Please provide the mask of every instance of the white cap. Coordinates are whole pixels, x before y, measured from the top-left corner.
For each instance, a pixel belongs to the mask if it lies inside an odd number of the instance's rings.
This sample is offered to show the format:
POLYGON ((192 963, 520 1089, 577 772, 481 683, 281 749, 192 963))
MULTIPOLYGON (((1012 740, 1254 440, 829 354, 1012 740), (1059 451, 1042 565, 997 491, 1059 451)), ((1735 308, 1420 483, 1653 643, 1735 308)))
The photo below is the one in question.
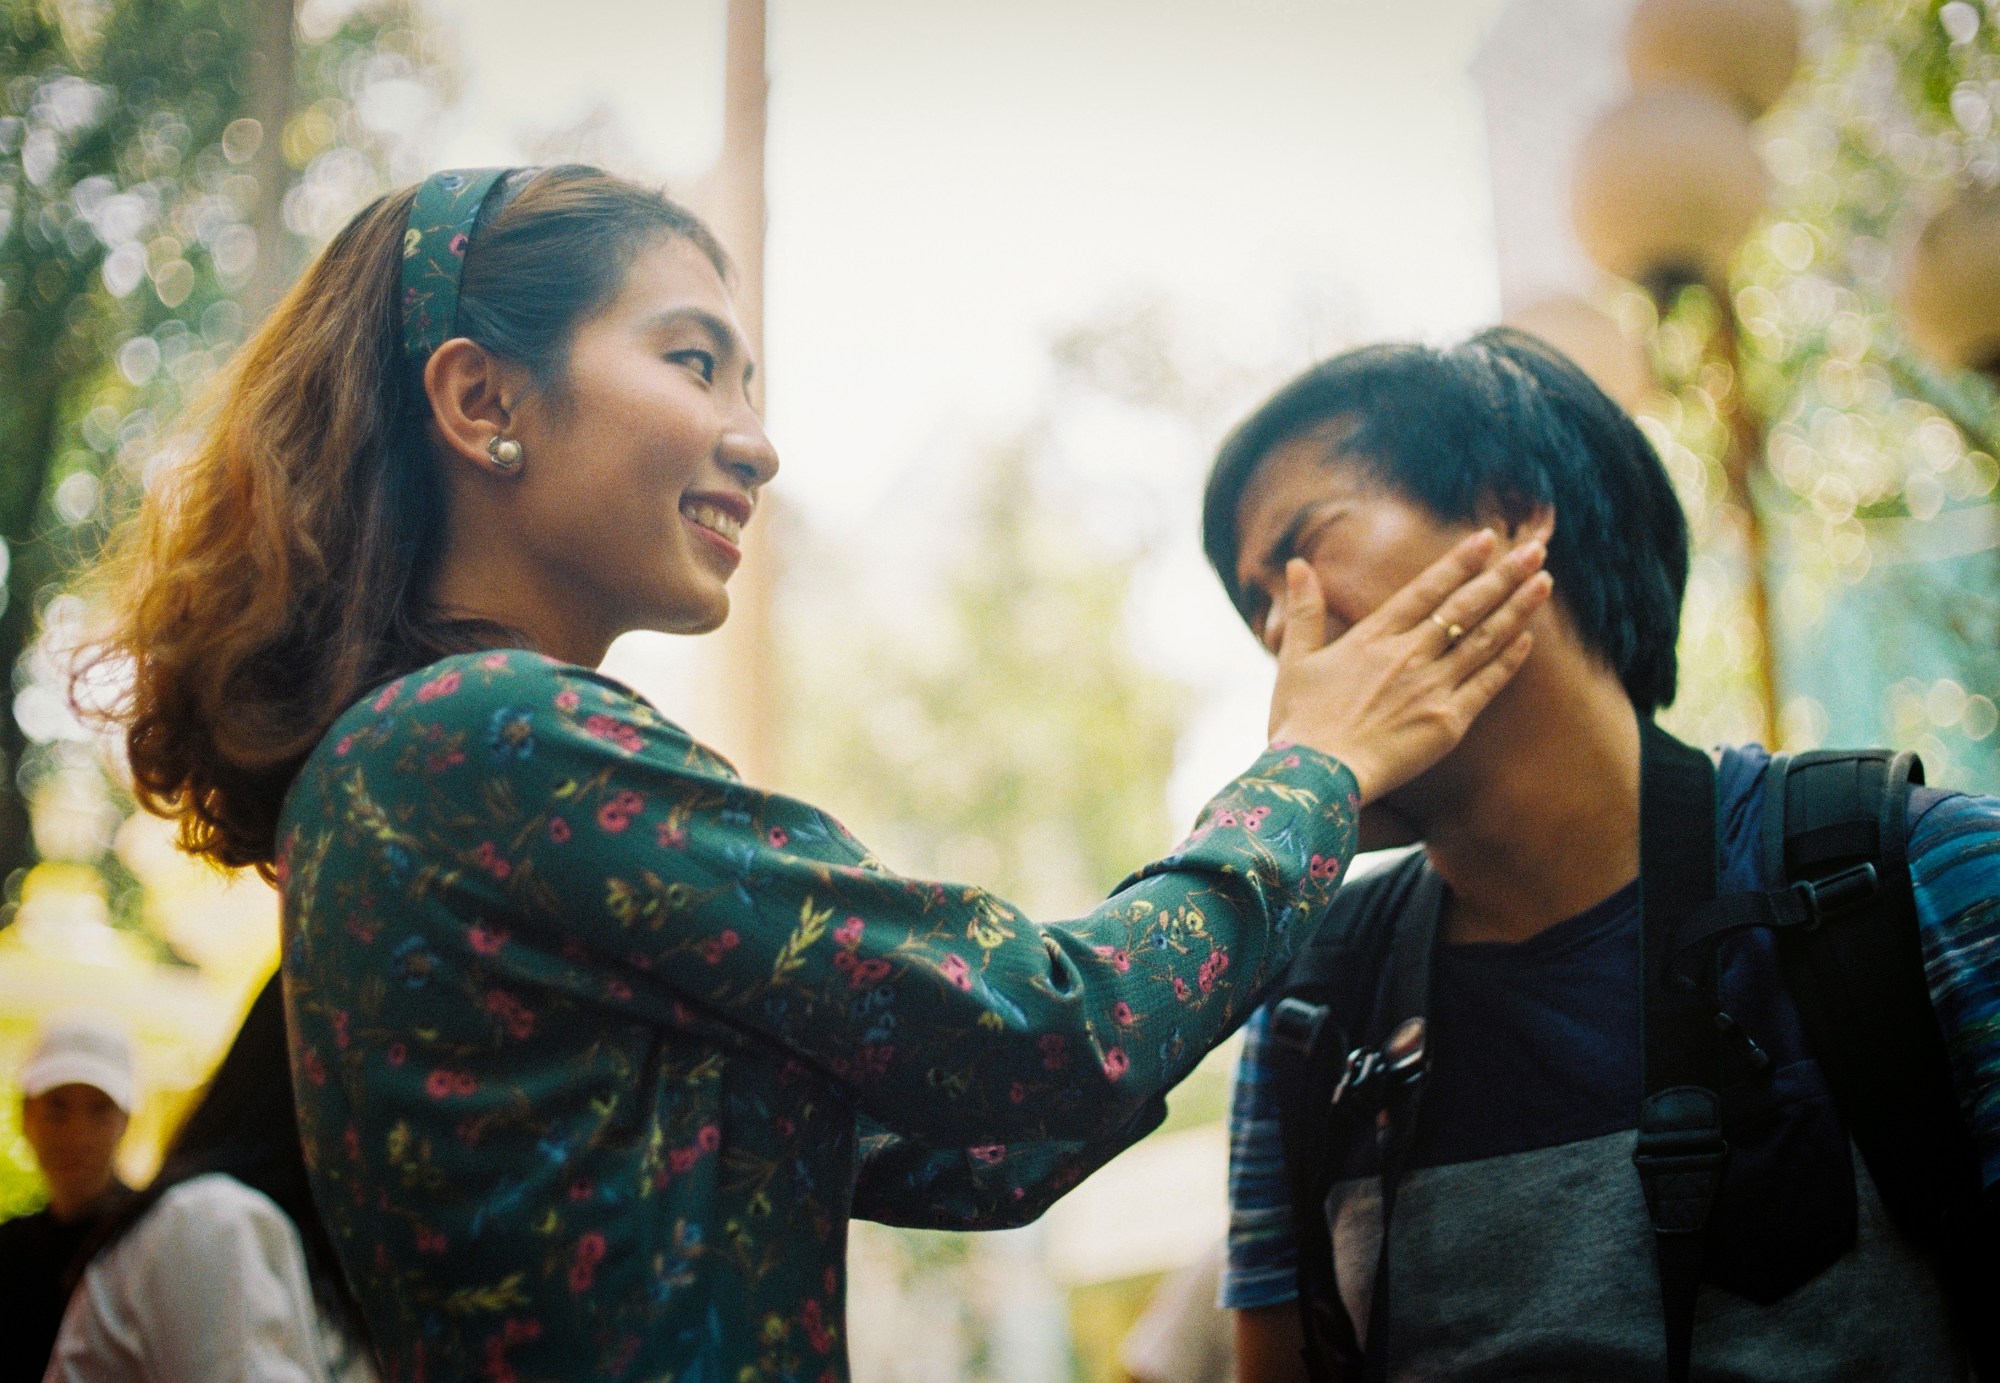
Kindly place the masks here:
POLYGON ((86 1084, 106 1093, 119 1108, 129 1113, 135 1104, 136 1082, 131 1042, 123 1026, 108 1015, 80 1010, 53 1018, 42 1029, 39 1041, 19 1075, 23 1095, 32 1098, 65 1084, 86 1084))

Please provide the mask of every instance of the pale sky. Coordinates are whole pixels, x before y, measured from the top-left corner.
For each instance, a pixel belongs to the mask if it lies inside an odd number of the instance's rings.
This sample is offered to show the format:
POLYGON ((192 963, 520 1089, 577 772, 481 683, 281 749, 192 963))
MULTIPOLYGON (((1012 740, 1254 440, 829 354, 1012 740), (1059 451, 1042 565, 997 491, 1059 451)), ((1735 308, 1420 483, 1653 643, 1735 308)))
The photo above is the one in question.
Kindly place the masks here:
MULTIPOLYGON (((1219 346, 1292 369, 1333 345, 1302 329, 1301 303, 1341 302, 1351 333, 1448 339, 1492 320, 1498 305, 1480 103, 1465 70, 1500 0, 769 0, 770 121, 766 339, 769 425, 783 457, 782 492, 812 522, 870 532, 918 520, 905 501, 930 457, 979 436, 1006 436, 1047 391, 1049 337, 1136 299, 1158 300, 1219 346)), ((720 128, 723 0, 425 0, 458 45, 464 100, 437 128, 438 165, 523 161, 537 136, 607 111, 632 172, 684 185, 712 159, 720 128)), ((1199 567, 1193 477, 1176 471, 1150 503, 1185 509, 1186 552, 1147 587, 1175 609, 1139 614, 1140 635, 1169 667, 1209 667, 1175 805, 1183 816, 1260 741, 1267 671, 1199 567)))

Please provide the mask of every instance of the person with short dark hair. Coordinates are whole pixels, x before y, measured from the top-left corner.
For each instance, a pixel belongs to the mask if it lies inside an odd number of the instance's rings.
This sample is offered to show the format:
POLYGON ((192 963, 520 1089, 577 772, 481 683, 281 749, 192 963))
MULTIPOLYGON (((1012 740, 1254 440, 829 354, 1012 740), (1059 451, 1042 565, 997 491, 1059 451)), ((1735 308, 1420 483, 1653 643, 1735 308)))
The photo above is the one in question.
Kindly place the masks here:
POLYGON ((138 1378, 154 1383, 371 1383, 375 1376, 357 1308, 312 1199, 294 1107, 280 981, 275 975, 260 989, 227 1052, 170 1145, 154 1180, 107 1219, 91 1238, 48 1363, 47 1383, 113 1383, 138 1378))
MULTIPOLYGON (((1403 1125, 1364 1119, 1310 1171, 1328 1187, 1324 1205, 1295 1207, 1284 1132, 1325 1114, 1279 1104, 1279 1066, 1294 1039, 1266 1007, 1250 1024, 1232 1112, 1231 1235, 1221 1300, 1236 1311, 1242 1383, 1282 1383, 1307 1377, 1298 1287, 1306 1233, 1325 1235, 1334 1283, 1314 1307, 1314 1349, 1337 1377, 1492 1379, 1654 1378, 1668 1371, 1660 1270, 1634 1148, 1647 1077, 1641 1029, 1641 767, 1654 713, 1674 699, 1677 622, 1690 561, 1686 522, 1662 465, 1635 423, 1569 362, 1528 337, 1496 328, 1450 349, 1387 344, 1317 364, 1256 410, 1223 444, 1205 495, 1205 551, 1244 620, 1274 648, 1284 636, 1286 566, 1302 557, 1316 569, 1333 631, 1360 621, 1413 570, 1479 523, 1545 538, 1558 595, 1534 619, 1534 654, 1454 751, 1364 811, 1364 843, 1421 842, 1422 852, 1395 865, 1410 891, 1385 894, 1394 935, 1433 924, 1419 1092, 1403 1125)), ((1887 1217, 1868 1169, 1857 1160, 1766 936, 1742 933, 1719 945, 1715 987, 1726 1167, 1709 1219, 1692 1331, 1693 1378, 1936 1380, 1966 1377, 1965 1345, 1935 1271, 1887 1217)), ((1908 848, 1931 1001, 1990 1199, 2000 1176, 2000 886, 2000 801, 1919 788, 1910 799, 1908 848)), ((1750 745, 1714 754, 1715 860, 1724 889, 1764 889, 1765 750, 1750 745)), ((1358 988, 1378 1013, 1395 981, 1370 975, 1358 988)), ((1369 1015, 1327 1011, 1326 1024, 1362 1023, 1369 1015)))
POLYGON ((73 1264, 85 1244, 132 1194, 116 1174, 115 1156, 126 1132, 137 1092, 130 1038, 109 1016, 78 1010, 45 1023, 20 1077, 22 1130, 47 1184, 50 1203, 43 1210, 0 1224, 0 1303, 9 1323, 0 1333, 0 1383, 40 1383, 63 1315, 73 1264))

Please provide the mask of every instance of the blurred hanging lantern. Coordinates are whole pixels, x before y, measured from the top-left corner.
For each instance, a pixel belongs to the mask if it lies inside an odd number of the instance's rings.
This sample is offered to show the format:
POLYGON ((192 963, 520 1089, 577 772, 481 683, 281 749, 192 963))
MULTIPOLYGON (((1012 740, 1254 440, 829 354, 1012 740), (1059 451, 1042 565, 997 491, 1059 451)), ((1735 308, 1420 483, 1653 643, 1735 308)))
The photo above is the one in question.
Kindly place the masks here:
POLYGON ((1789 85, 1798 62, 1801 39, 1799 16, 1791 0, 1641 0, 1627 29, 1627 69, 1636 88, 1693 85, 1727 95, 1753 120, 1770 108, 1789 85))
POLYGON ((1654 384, 1646 353, 1641 343, 1631 340, 1610 316, 1579 296, 1564 294, 1540 300, 1507 316, 1506 324, 1538 338, 1569 358, 1618 404, 1630 411, 1654 384))
POLYGON ((1911 340, 1926 355, 1953 369, 1976 369, 2000 381, 2000 187, 1960 191, 1903 243, 1896 300, 1911 340))
POLYGON ((1662 299, 1689 282, 1717 282, 1763 210, 1767 193, 1766 174, 1745 116, 1725 97, 1703 88, 1684 86, 1637 91, 1606 113, 1581 143, 1572 187, 1574 220, 1579 241, 1590 258, 1607 272, 1641 284, 1662 299))

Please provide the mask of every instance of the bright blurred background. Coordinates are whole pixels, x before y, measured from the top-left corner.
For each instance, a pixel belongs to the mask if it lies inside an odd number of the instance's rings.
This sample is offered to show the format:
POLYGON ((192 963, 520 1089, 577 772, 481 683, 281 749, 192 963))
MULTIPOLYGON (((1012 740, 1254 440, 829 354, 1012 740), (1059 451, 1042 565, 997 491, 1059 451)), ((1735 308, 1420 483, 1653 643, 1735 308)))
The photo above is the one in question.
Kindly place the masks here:
MULTIPOLYGON (((731 239, 763 337, 781 500, 758 522, 730 630, 706 641, 629 636, 608 664, 761 781, 826 804, 899 868, 993 883, 1035 911, 1067 916, 1158 851, 1261 742, 1269 670, 1200 562, 1194 524, 1205 463, 1233 418, 1307 362, 1368 339, 1452 340, 1504 316, 1567 348, 1640 418, 1681 486, 1698 540, 1672 725, 1692 738, 1915 747, 1940 784, 2000 791, 2000 405, 2000 0, 1010 0, 570 0, 0 0, 0 664, 12 669, 10 714, 0 713, 0 1218, 39 1203, 11 1080, 36 1021, 81 1001, 119 1011, 139 1036, 145 1097, 126 1160, 141 1179, 276 955, 270 890, 190 865, 120 786, 117 758, 67 711, 59 661, 89 617, 74 580, 174 447, 171 422, 316 247, 373 193, 439 166, 585 159, 684 193, 731 239)), ((851 1343, 861 1383, 1116 1378, 1115 1346, 1163 1275, 1200 1257, 1222 1228, 1227 1049, 1178 1091, 1168 1125, 1027 1230, 982 1237, 856 1229, 851 1343)))

